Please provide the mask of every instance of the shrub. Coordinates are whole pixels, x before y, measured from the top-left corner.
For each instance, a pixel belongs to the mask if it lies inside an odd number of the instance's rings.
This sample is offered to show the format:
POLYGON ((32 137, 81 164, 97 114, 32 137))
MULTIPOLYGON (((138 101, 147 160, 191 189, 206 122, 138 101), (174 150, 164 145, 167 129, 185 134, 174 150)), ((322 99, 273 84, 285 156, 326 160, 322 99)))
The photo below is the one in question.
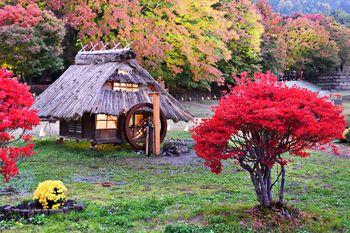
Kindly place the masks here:
POLYGON ((341 142, 350 142, 350 129, 348 128, 346 128, 343 133, 342 137, 341 142))
POLYGON ((232 159, 250 174, 259 203, 266 207, 270 206, 274 203, 272 190, 275 184, 279 183, 278 204, 283 204, 286 168, 284 167, 291 161, 285 158, 285 152, 294 156, 305 157, 309 156, 308 150, 324 144, 330 144, 333 140, 341 137, 345 126, 345 121, 341 113, 341 108, 333 105, 330 101, 323 98, 318 98, 316 93, 296 87, 288 87, 281 82, 278 82, 276 77, 270 73, 264 74, 258 73, 254 75, 254 80, 243 73, 241 79, 237 79, 237 84, 230 93, 219 101, 219 106, 215 108, 213 118, 205 120, 198 126, 192 130, 193 137, 195 141, 195 150, 198 156, 206 160, 206 164, 215 173, 221 173, 223 160, 232 159), (277 179, 272 179, 272 168, 276 165, 280 167, 277 179))
POLYGON ((40 205, 42 208, 47 209, 57 209, 61 206, 66 202, 66 194, 67 190, 66 188, 61 181, 55 180, 46 180, 48 181, 40 182, 38 186, 34 193, 34 198, 33 198, 36 204, 40 205))
POLYGON ((33 149, 34 145, 30 142, 31 136, 25 133, 27 131, 32 130, 34 126, 39 125, 39 119, 35 110, 30 109, 34 101, 33 95, 29 92, 29 88, 27 85, 19 83, 12 73, 4 69, 0 69, 0 173, 3 177, 5 181, 9 181, 12 177, 16 176, 19 172, 16 162, 20 159, 24 157, 32 156, 34 153, 33 149))

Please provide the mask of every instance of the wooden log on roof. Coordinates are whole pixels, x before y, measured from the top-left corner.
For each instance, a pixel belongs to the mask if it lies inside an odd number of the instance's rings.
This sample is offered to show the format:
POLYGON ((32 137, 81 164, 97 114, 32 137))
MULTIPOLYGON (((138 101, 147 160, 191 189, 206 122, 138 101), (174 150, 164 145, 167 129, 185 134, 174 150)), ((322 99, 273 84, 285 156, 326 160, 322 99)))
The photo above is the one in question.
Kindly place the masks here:
POLYGON ((136 54, 130 49, 114 49, 116 50, 112 50, 90 51, 82 51, 77 54, 75 58, 75 64, 79 65, 94 64, 99 64, 111 62, 122 62, 127 60, 136 58, 136 54))

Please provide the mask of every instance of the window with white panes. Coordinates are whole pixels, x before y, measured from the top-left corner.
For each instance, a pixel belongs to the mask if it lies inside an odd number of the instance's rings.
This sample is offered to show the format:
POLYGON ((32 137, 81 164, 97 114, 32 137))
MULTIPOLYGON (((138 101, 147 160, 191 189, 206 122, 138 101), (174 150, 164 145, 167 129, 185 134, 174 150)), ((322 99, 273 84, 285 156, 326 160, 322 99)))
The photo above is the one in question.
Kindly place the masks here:
POLYGON ((112 85, 112 89, 115 91, 122 91, 131 92, 135 92, 139 91, 139 87, 138 84, 132 83, 127 83, 113 82, 112 85))
POLYGON ((112 116, 113 115, 98 114, 96 118, 96 129, 117 129, 118 127, 118 117, 112 116))

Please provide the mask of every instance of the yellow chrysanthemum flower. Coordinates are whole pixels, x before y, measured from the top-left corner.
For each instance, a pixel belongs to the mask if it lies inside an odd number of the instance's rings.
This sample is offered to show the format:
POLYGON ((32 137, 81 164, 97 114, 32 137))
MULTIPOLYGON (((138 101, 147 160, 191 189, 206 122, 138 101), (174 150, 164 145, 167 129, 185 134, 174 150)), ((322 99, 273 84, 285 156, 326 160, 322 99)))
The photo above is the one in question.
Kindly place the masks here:
POLYGON ((343 135, 343 139, 347 139, 347 135, 349 134, 350 130, 349 128, 348 128, 344 130, 343 135))
POLYGON ((61 181, 57 180, 46 180, 48 181, 41 182, 38 186, 34 193, 33 200, 41 204, 44 209, 57 209, 65 203, 67 199, 66 194, 67 190, 66 188, 61 181))

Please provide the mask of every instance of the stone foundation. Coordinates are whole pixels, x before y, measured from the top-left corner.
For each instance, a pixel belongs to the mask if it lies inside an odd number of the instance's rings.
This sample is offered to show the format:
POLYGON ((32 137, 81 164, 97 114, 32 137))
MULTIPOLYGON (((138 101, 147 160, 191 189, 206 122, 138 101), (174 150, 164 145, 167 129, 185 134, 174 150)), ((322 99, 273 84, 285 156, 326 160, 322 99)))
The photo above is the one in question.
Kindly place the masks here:
POLYGON ((350 91, 350 66, 345 66, 341 72, 340 71, 333 74, 326 75, 322 75, 317 78, 316 83, 322 90, 335 91, 350 91))

